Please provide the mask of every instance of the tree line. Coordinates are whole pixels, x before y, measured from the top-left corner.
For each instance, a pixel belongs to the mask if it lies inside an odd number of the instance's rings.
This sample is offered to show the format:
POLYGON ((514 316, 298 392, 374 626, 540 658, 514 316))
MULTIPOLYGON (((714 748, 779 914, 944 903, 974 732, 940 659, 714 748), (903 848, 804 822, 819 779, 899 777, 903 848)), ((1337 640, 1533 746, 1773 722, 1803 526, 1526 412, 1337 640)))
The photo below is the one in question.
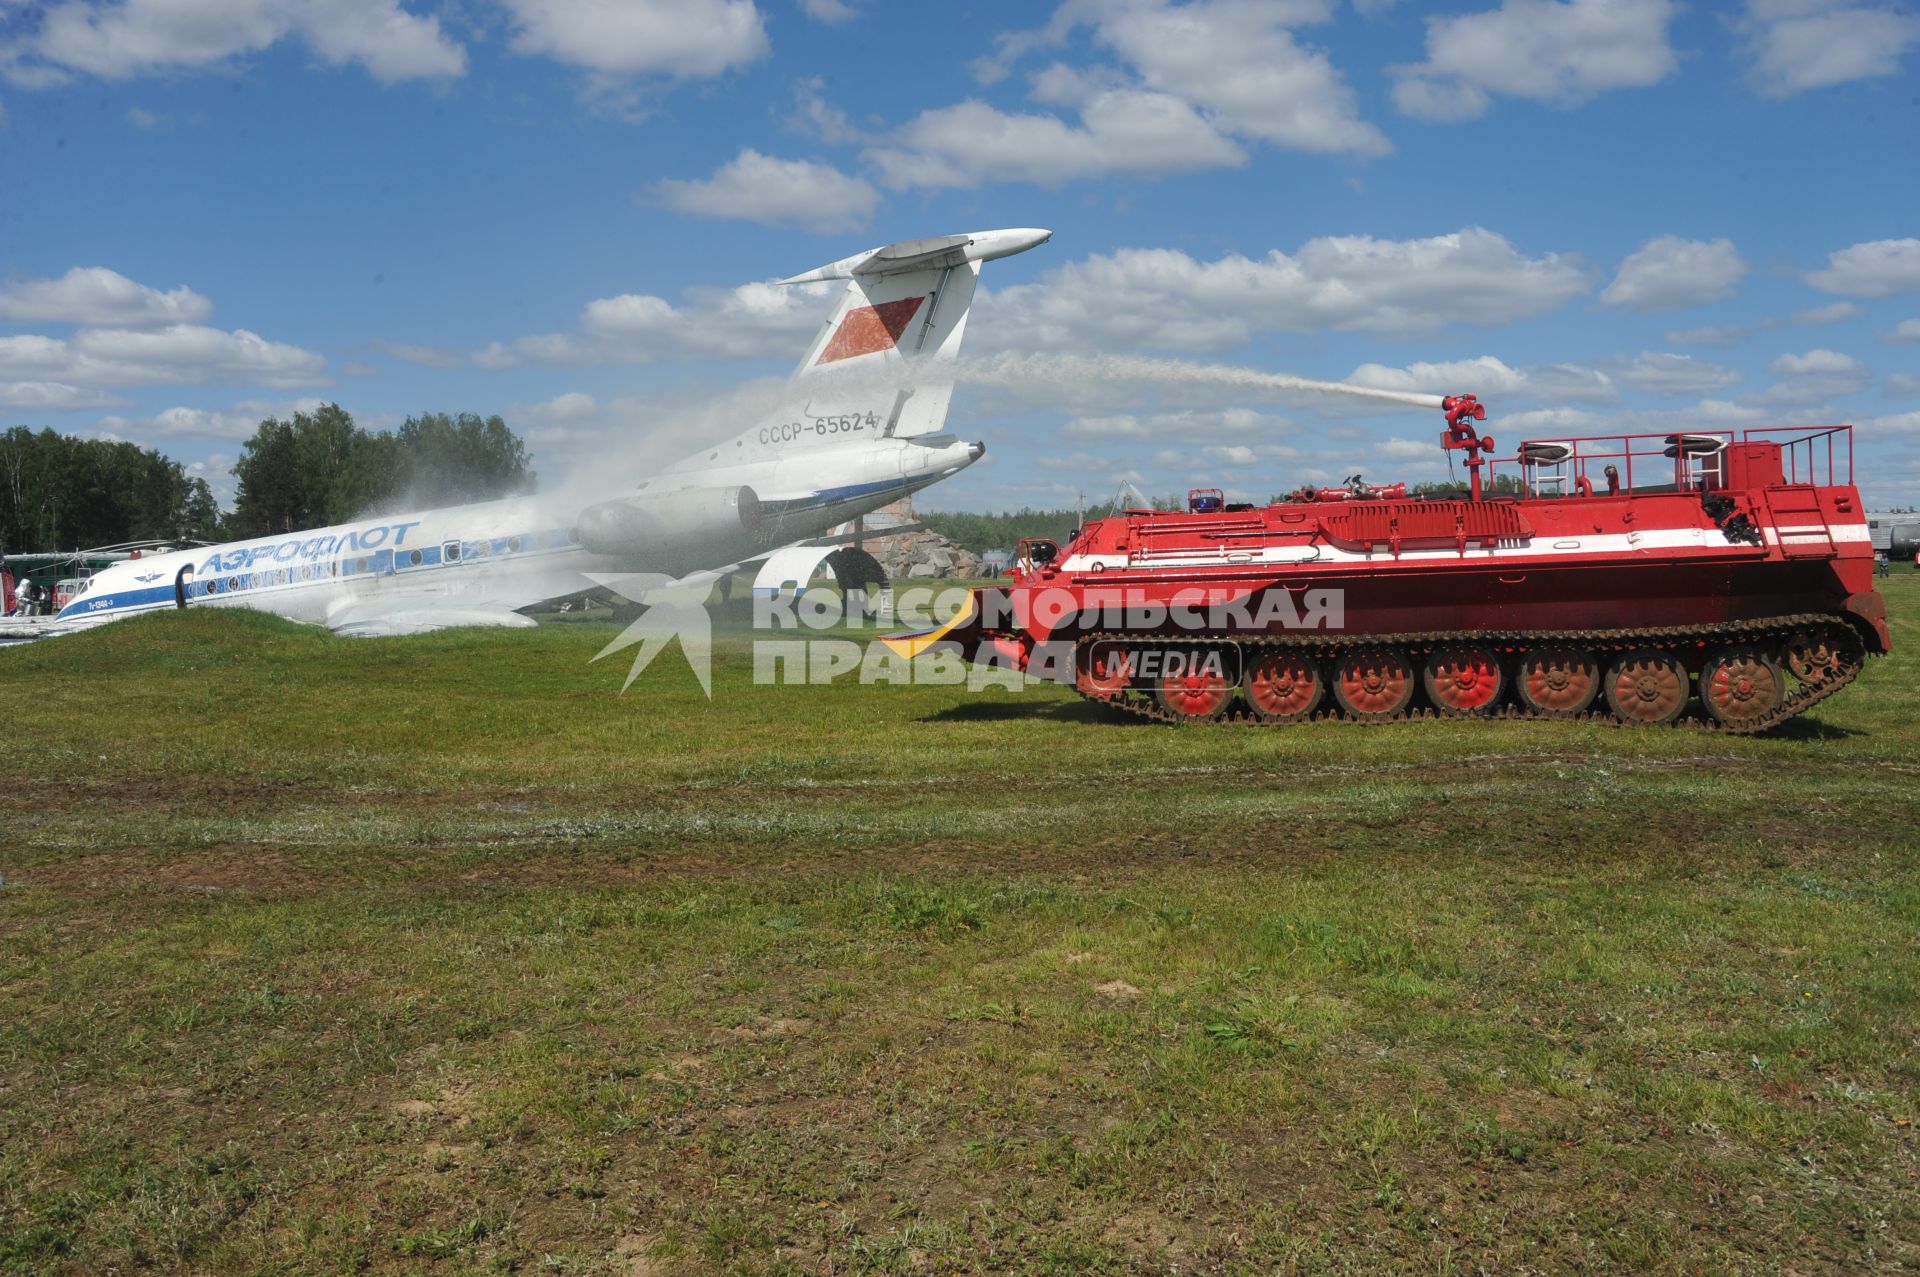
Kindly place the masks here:
POLYGON ((296 413, 287 421, 269 417, 246 443, 233 469, 237 482, 235 506, 226 524, 229 537, 241 539, 335 524, 367 515, 462 504, 532 491, 536 481, 523 443, 498 415, 431 413, 409 418, 393 432, 368 432, 337 405, 326 405, 310 414, 296 413))
POLYGON ((244 445, 232 472, 238 484, 234 509, 222 512, 207 482, 156 450, 123 441, 87 439, 19 426, 0 434, 0 551, 63 551, 150 540, 177 542, 234 540, 305 529, 403 509, 454 505, 532 491, 536 480, 523 442, 498 415, 427 413, 407 418, 395 431, 368 431, 336 404, 309 412, 264 419, 244 445))
POLYGON ((0 436, 0 550, 66 550, 142 540, 212 540, 220 530, 222 515, 207 483, 156 451, 123 441, 78 438, 21 426, 0 436))

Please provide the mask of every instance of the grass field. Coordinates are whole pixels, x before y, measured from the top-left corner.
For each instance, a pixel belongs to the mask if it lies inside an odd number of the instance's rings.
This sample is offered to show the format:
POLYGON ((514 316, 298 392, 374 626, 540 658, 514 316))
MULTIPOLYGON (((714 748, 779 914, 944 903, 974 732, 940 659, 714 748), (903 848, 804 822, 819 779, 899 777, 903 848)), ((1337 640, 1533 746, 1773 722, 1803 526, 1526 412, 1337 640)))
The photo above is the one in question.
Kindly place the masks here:
POLYGON ((746 636, 723 637, 711 704, 673 653, 618 696, 626 660, 587 661, 615 631, 600 622, 366 642, 242 614, 172 614, 0 654, 7 722, 0 762, 0 1272, 428 1273, 1893 1272, 1920 1266, 1920 800, 1920 574, 1886 582, 1899 650, 1810 716, 1764 738, 1534 723, 1186 730, 1126 721, 1055 688, 750 687, 746 636))

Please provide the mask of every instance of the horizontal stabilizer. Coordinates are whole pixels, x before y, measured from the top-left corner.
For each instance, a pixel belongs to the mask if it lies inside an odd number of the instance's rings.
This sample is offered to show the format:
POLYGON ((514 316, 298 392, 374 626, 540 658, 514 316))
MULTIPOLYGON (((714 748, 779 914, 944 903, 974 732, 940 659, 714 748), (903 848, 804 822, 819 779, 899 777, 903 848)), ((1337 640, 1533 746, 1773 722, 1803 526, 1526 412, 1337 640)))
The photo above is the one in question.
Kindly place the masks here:
POLYGON ((863 252, 778 282, 788 285, 843 279, 868 278, 909 272, 946 269, 970 262, 982 262, 1012 255, 1047 242, 1052 231, 1034 228, 1016 228, 900 241, 863 252))

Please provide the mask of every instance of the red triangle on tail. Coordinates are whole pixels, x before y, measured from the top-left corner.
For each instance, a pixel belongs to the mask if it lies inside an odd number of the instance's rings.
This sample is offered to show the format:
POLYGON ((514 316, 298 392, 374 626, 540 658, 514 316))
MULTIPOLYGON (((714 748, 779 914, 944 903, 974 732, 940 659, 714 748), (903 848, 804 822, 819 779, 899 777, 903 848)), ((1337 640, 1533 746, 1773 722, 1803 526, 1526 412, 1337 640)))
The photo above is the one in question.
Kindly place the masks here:
POLYGON ((849 310, 815 364, 824 364, 884 350, 894 346, 924 301, 923 297, 916 296, 849 310))

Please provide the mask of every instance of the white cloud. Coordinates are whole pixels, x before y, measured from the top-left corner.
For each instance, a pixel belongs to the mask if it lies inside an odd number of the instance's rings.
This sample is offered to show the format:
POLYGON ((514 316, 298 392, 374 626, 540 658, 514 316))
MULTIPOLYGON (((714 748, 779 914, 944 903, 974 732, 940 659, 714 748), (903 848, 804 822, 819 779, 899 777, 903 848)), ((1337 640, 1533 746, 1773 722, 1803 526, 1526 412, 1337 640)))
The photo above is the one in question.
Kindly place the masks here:
POLYGON ((1232 438, 1259 439, 1288 433, 1295 428, 1288 418, 1243 408, 1229 408, 1217 410, 1183 410, 1144 415, 1134 414, 1075 418, 1064 424, 1060 433, 1068 439, 1109 442, 1162 442, 1172 440, 1205 441, 1232 438))
POLYGON ((298 37, 330 65, 361 64, 377 81, 392 82, 411 78, 457 76, 466 70, 466 51, 442 31, 438 18, 410 14, 395 0, 233 0, 213 6, 202 0, 126 0, 115 5, 68 0, 48 7, 35 30, 0 49, 0 64, 14 82, 40 88, 78 73, 114 80, 167 71, 213 67, 262 50, 285 38, 298 37))
POLYGON ((1856 423, 1861 429, 1874 433, 1920 433, 1920 410, 1904 413, 1861 420, 1856 423))
POLYGON ((1072 180, 1112 176, 1152 177, 1243 164, 1246 156, 1239 146, 1219 133, 1190 104, 1170 95, 1136 90, 1112 90, 1096 94, 1083 105, 1079 127, 1046 114, 1009 114, 976 100, 924 112, 898 131, 891 143, 867 152, 885 184, 894 188, 971 187, 993 181, 1026 181, 1053 188, 1072 180))
POLYGON ((150 131, 159 127, 165 122, 165 117, 140 107, 136 106, 128 109, 126 116, 127 121, 135 127, 143 131, 150 131))
POLYGON ((183 285, 165 293, 102 267, 75 267, 58 279, 27 280, 0 286, 0 320, 17 323, 43 322, 122 327, 134 327, 199 322, 211 315, 212 302, 183 285))
POLYGON ((1436 121, 1455 121, 1480 116, 1495 93, 1566 107, 1580 104, 1610 89, 1652 86, 1670 76, 1678 66, 1667 32, 1675 10, 1669 0, 1507 0, 1495 11, 1427 18, 1426 62, 1394 68, 1396 104, 1404 114, 1436 121))
POLYGON ((1451 234, 1400 242, 1357 236, 1311 239, 1292 256, 1276 250, 1257 260, 1237 255, 1201 262, 1175 249, 1126 249, 1051 270, 1040 284, 1012 287, 983 298, 978 332, 981 343, 1016 350, 1150 348, 1190 351, 1220 350, 1242 343, 1255 331, 1413 333, 1432 331, 1453 323, 1496 325, 1555 309, 1587 288, 1581 269, 1554 253, 1528 258, 1497 233, 1472 226, 1451 234))
POLYGON ((1731 346, 1746 338, 1751 331, 1747 326, 1738 324, 1706 326, 1682 330, 1670 330, 1665 335, 1665 340, 1672 345, 1701 345, 1722 347, 1731 346))
POLYGON ((1596 369, 1570 364, 1512 367, 1492 355, 1441 363, 1419 362, 1398 369, 1370 363, 1359 366, 1343 380, 1351 383, 1383 389, 1421 393, 1474 393, 1484 400, 1498 396, 1505 400, 1518 402, 1549 400, 1604 403, 1618 400, 1618 391, 1609 375, 1596 369))
POLYGON ((770 50, 761 15, 752 0, 502 0, 515 19, 511 48, 520 53, 540 54, 596 72, 617 75, 647 75, 681 79, 713 76, 762 58, 770 50))
POLYGON ((1801 354, 1785 353, 1770 362, 1767 369, 1775 374, 1788 376, 1850 374, 1865 371, 1866 366, 1853 357, 1827 349, 1814 349, 1801 354))
POLYGON ((1839 322, 1859 317, 1863 312, 1861 307, 1856 303, 1843 301, 1829 304, 1797 312, 1793 316, 1795 322, 1810 325, 1821 325, 1839 322))
POLYGON ((1199 107, 1232 134, 1304 151, 1368 156, 1386 154, 1392 147, 1377 128, 1358 119, 1354 96, 1325 53, 1300 47, 1286 25, 1325 18, 1322 6, 1216 1, 1177 6, 1139 2, 1107 5, 1096 23, 1098 39, 1133 67, 1148 88, 1174 95, 1199 107))
POLYGON ((225 409, 207 409, 178 406, 144 417, 107 416, 100 419, 98 427, 119 437, 141 440, 160 438, 200 438, 238 440, 250 439, 263 419, 274 417, 284 420, 296 413, 313 413, 326 402, 316 397, 274 401, 252 399, 241 401, 225 409))
POLYGON ((1881 334, 1882 340, 1891 343, 1901 343, 1920 342, 1920 318, 1913 318, 1902 321, 1892 329, 1881 334))
POLYGON ((85 389, 57 382, 41 381, 0 382, 0 407, 37 411, 70 411, 109 407, 125 402, 116 397, 97 390, 85 389))
POLYGON ((807 15, 817 21, 829 24, 839 24, 859 16, 859 11, 841 0, 800 0, 801 7, 807 15))
POLYGON ((1729 387, 1740 381, 1740 374, 1733 369, 1685 354, 1641 351, 1634 359, 1615 368, 1614 375, 1617 380, 1636 388, 1663 394, 1700 394, 1729 387))
POLYGON ((371 344, 378 352, 403 362, 431 368, 445 369, 459 366, 465 361, 459 352, 435 346, 377 341, 371 344))
POLYGON ((1883 298, 1920 290, 1920 239, 1905 238, 1864 242, 1830 253, 1827 269, 1803 273, 1803 278, 1811 286, 1824 292, 1863 298, 1883 298))
POLYGON ((996 57, 975 64, 975 76, 988 84, 1004 78, 1009 63, 1042 47, 1061 45, 1077 27, 1091 27, 1095 43, 1115 54, 1122 65, 1048 66, 1035 76, 1033 97, 1077 111, 1077 122, 1046 113, 1010 113, 976 100, 925 111, 868 154, 884 181, 893 187, 965 187, 991 181, 1029 181, 1048 186, 1104 176, 1154 177, 1243 164, 1245 141, 1320 153, 1376 157, 1392 149, 1381 131, 1358 118, 1354 95, 1325 53, 1299 44, 1289 27, 1330 19, 1330 6, 1320 0, 1206 0, 1177 6, 1162 0, 1080 0, 1063 5, 1044 30, 1002 35, 996 57))
POLYGON ((199 478, 206 482, 217 503, 224 508, 231 509, 237 496, 237 481, 232 472, 235 456, 224 453, 214 453, 203 459, 188 463, 184 468, 189 477, 199 478))
POLYGON ((1740 24, 1750 65, 1746 80, 1760 96, 1782 98, 1815 88, 1899 74, 1902 56, 1920 40, 1920 19, 1891 6, 1855 4, 1839 0, 1749 0, 1746 17, 1740 24))
POLYGON ((794 90, 794 112, 787 124, 792 130, 831 145, 841 145, 862 141, 862 135, 849 121, 844 111, 830 104, 825 97, 825 80, 815 75, 797 81, 794 90))
POLYGON ((1775 422, 1778 410, 1751 404, 1704 398, 1688 407, 1661 409, 1612 409, 1604 413, 1570 408, 1554 408, 1501 415, 1501 432, 1510 439, 1562 437, 1585 434, 1610 435, 1645 433, 1664 433, 1679 430, 1719 430, 1775 422))
POLYGON ((1920 375, 1901 373, 1892 373, 1886 379, 1885 392, 1891 397, 1909 397, 1920 396, 1920 375))
POLYGON ((1652 239, 1623 260, 1614 281, 1600 294, 1602 304, 1629 308, 1643 313, 1698 305, 1728 298, 1749 269, 1730 240, 1692 241, 1668 234, 1652 239))
POLYGON ((687 304, 678 308, 662 298, 644 294, 627 294, 591 301, 583 308, 575 332, 537 335, 493 343, 473 357, 476 365, 500 370, 528 363, 579 366, 631 365, 684 356, 736 358, 798 357, 806 339, 825 321, 841 286, 836 283, 781 288, 767 282, 726 289, 688 289, 687 304))
POLYGON ((1768 370, 1782 379, 1767 391, 1770 399, 1793 403, 1805 403, 1859 391, 1867 385, 1872 371, 1861 361, 1844 353, 1822 348, 1797 354, 1785 353, 1768 363, 1768 370))
POLYGON ((842 173, 831 165, 803 160, 784 160, 745 149, 704 181, 663 180, 654 187, 658 199, 668 207, 686 213, 773 225, 798 225, 820 232, 868 225, 881 198, 879 192, 865 180, 842 173))
POLYGON ((594 420, 601 407, 591 395, 575 391, 561 394, 537 403, 512 405, 511 410, 516 420, 524 418, 539 426, 568 425, 594 420))
POLYGON ((53 381, 85 387, 197 383, 211 381, 255 382, 280 388, 321 382, 322 356, 293 346, 272 342, 245 330, 229 332, 195 325, 177 324, 151 331, 95 328, 80 329, 69 340, 36 335, 0 336, 0 378, 53 381))

